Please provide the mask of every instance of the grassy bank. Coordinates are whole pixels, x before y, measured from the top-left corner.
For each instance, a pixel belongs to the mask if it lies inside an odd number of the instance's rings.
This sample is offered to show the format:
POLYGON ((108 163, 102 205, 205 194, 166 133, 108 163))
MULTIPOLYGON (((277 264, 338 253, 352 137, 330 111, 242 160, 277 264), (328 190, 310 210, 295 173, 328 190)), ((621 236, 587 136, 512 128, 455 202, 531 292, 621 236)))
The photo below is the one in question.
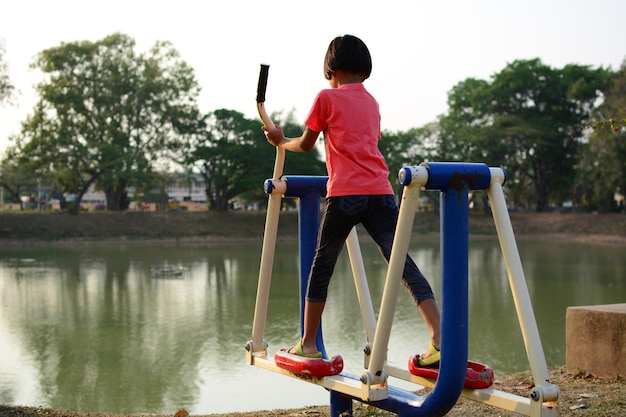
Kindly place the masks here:
MULTIPOLYGON (((42 213, 0 212, 0 244, 22 244, 120 240, 127 241, 166 240, 215 240, 220 241, 246 239, 262 240, 265 218, 265 212, 228 212, 224 213, 168 211, 164 212, 94 212, 82 213, 76 216, 58 212, 42 213)), ((510 217, 516 237, 537 237, 563 240, 596 241, 612 243, 626 243, 626 214, 546 213, 512 213, 510 217)), ((496 232, 493 219, 482 213, 471 213, 469 221, 470 234, 476 236, 495 236, 496 232)), ((439 217, 437 213, 426 212, 416 215, 413 228, 414 234, 437 235, 439 231, 439 217)), ((298 231, 298 215, 294 212, 282 212, 279 222, 279 238, 296 238, 298 231)))

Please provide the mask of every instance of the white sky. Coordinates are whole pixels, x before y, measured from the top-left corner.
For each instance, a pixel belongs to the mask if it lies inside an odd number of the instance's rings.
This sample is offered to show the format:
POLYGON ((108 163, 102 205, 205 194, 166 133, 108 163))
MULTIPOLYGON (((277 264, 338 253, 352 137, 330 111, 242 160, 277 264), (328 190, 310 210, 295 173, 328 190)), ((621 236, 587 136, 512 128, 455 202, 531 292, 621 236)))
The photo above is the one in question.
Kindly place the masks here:
POLYGON ((0 106, 0 152, 6 148, 8 135, 18 133, 21 123, 37 102, 32 87, 42 76, 28 67, 34 56, 44 49, 79 40, 97 41, 114 32, 122 32, 136 39, 138 52, 144 52, 158 40, 170 41, 192 67, 202 88, 199 104, 203 112, 224 108, 240 111, 248 117, 256 117, 256 88, 260 63, 271 65, 265 106, 269 112, 295 110, 298 120, 302 122, 317 91, 328 86, 322 72, 323 60, 328 43, 336 36, 348 33, 361 37, 369 47, 373 60, 373 73, 364 85, 380 102, 383 129, 397 131, 422 126, 447 111, 447 93, 453 86, 469 77, 488 79, 516 59, 541 58, 544 63, 558 69, 569 63, 618 69, 626 55, 626 0, 539 0, 517 1, 499 0, 449 1, 401 0, 327 0, 305 1, 284 0, 174 1, 135 1, 21 0, 6 2, 0 7, 0 38, 4 39, 11 80, 21 93, 18 106, 0 106))

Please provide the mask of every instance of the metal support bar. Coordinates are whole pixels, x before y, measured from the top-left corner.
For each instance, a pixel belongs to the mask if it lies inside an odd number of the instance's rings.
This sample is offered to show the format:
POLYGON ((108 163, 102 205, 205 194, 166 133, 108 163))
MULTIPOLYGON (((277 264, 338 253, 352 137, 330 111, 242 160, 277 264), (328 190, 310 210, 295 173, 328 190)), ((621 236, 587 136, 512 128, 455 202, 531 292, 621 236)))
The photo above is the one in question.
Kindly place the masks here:
POLYGON ((388 343, 390 336, 393 319, 405 263, 419 195, 420 185, 415 183, 404 187, 397 226, 387 272, 374 339, 372 345, 372 350, 368 369, 365 373, 368 379, 377 383, 384 383, 387 373, 382 371, 386 359, 388 343))
MULTIPOLYGON (((356 291, 368 343, 372 342, 374 338, 376 326, 376 319, 368 284, 361 252, 356 228, 353 228, 350 233, 346 242, 348 252, 354 279, 356 291)), ((368 368, 367 363, 363 367, 368 368)))
MULTIPOLYGON (((267 342, 263 340, 269 300, 269 295, 274 258, 280 208, 282 193, 278 190, 271 187, 271 180, 267 180, 265 185, 266 191, 269 195, 260 266, 253 322, 251 341, 249 341, 246 347, 248 351, 255 352, 265 352, 267 349, 267 342)), ((274 180, 278 181, 282 173, 282 169, 284 162, 284 149, 281 150, 277 149, 274 171, 274 180)))
POLYGON ((534 413, 530 416, 543 416, 542 407, 543 402, 558 402, 559 388, 550 383, 549 373, 542 346, 523 270, 502 188, 505 180, 505 175, 503 170, 491 167, 492 179, 488 192, 491 207, 512 293, 535 386, 531 393, 531 399, 539 406, 531 407, 534 413))

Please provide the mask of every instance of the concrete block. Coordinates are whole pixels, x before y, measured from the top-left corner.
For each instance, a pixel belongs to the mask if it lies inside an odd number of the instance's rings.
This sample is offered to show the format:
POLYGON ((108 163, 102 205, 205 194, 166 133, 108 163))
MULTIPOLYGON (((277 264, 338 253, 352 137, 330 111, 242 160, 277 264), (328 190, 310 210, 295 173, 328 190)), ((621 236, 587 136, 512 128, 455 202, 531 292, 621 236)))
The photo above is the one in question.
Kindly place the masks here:
POLYGON ((567 372, 574 374, 580 372, 589 373, 599 377, 607 378, 626 377, 626 304, 620 304, 568 307, 566 314, 566 364, 567 372))

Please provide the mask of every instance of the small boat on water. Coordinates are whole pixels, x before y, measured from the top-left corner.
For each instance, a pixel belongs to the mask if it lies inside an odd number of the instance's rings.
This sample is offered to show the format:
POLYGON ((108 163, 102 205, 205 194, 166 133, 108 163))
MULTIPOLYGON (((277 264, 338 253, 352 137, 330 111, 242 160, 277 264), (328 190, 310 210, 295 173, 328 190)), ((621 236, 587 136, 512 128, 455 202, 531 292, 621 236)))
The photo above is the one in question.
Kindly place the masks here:
POLYGON ((179 267, 169 266, 160 266, 156 267, 152 267, 151 272, 152 276, 159 277, 177 277, 182 275, 184 271, 184 268, 180 266, 179 267))

